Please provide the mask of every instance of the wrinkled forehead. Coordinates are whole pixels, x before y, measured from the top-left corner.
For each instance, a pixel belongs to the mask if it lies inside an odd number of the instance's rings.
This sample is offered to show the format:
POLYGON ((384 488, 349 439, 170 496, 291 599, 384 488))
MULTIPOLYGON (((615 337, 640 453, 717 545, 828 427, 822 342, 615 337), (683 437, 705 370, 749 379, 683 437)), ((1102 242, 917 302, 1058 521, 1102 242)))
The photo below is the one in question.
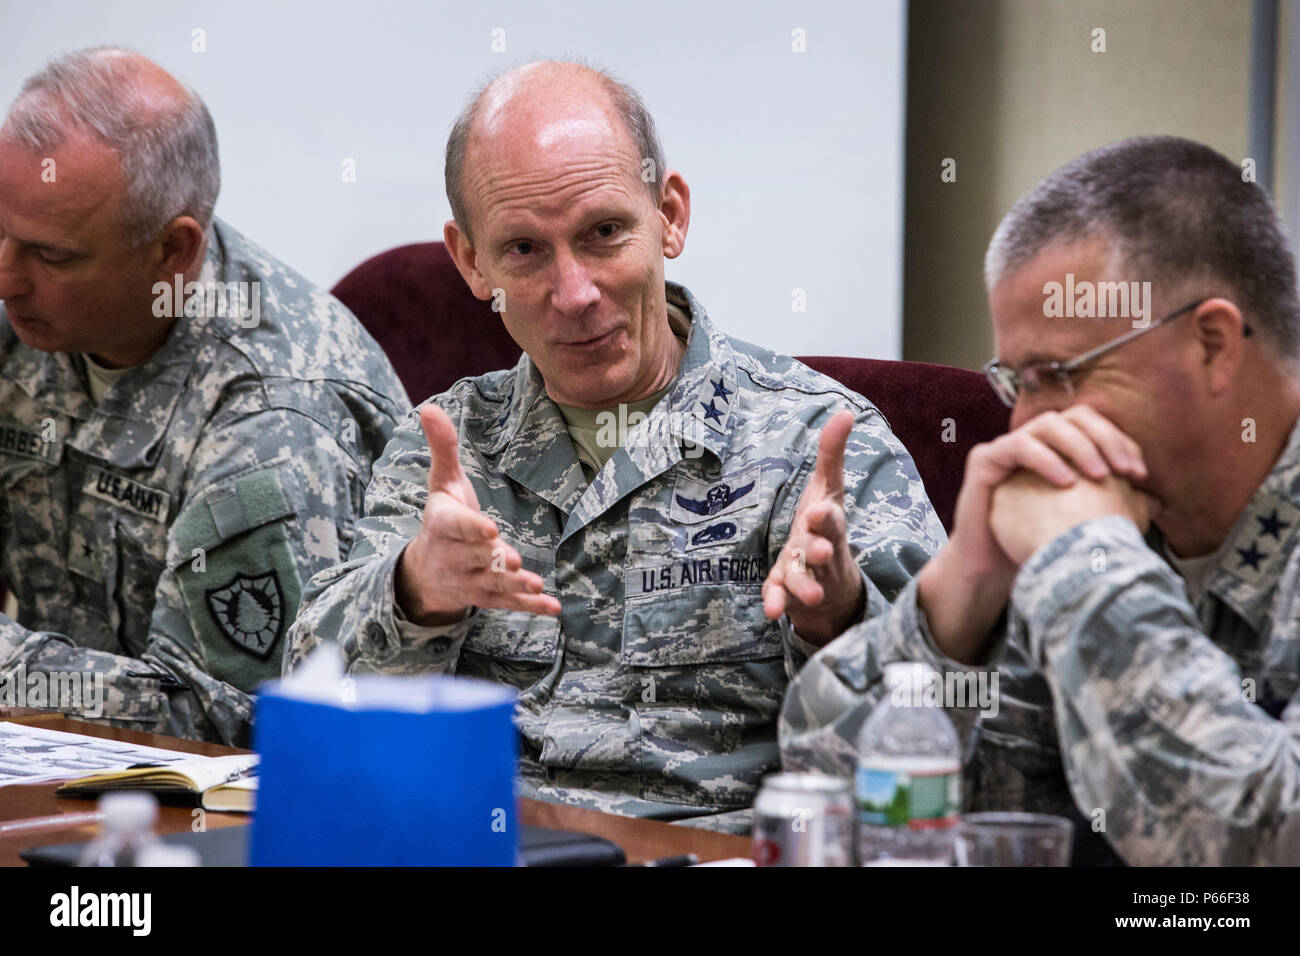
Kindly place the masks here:
MULTIPOLYGON (((69 133, 57 147, 46 151, 37 150, 9 135, 7 130, 0 129, 0 222, 9 222, 9 229, 60 230, 81 231, 119 208, 126 189, 120 159, 114 150, 84 133, 69 133)), ((46 235, 33 235, 32 240, 51 238, 46 235)))
POLYGON ((640 160, 628 134, 612 111, 589 104, 522 102, 516 97, 487 118, 470 141, 465 168, 465 193, 468 201, 487 226, 497 214, 552 215, 573 212, 579 203, 635 201, 640 188, 640 160))
POLYGON ((1134 319, 1150 316, 1155 283, 1149 277, 1130 271, 1115 245, 1098 238, 1079 241, 1054 243, 1003 275, 989 291, 988 301, 1000 358, 1009 359, 1029 343, 1036 343, 1046 350, 1078 346, 1078 352, 1130 330, 1134 319))
POLYGON ((540 89, 535 85, 520 88, 521 80, 507 76, 501 82, 502 88, 492 87, 487 92, 470 137, 469 151, 477 161, 517 169, 527 169, 531 165, 544 163, 554 152, 577 155, 633 151, 630 137, 615 114, 606 92, 597 85, 587 82, 558 83, 554 90, 540 89))
POLYGON ((1066 360, 1134 329, 1134 321, 1151 320, 1156 283, 1127 269, 1114 244, 1099 239, 1053 244, 1001 278, 988 293, 998 358, 1017 368, 1038 361, 1066 360))

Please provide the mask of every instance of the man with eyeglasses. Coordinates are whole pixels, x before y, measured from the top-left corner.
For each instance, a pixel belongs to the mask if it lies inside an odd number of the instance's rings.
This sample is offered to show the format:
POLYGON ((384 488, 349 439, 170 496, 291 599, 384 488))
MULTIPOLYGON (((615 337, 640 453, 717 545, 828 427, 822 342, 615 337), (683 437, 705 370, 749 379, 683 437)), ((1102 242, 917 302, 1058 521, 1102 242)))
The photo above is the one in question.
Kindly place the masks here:
POLYGON ((782 715, 781 742, 786 768, 848 770, 859 727, 883 694, 881 669, 893 660, 921 659, 948 675, 976 666, 996 673, 997 701, 977 714, 972 701, 945 701, 966 742, 966 808, 1067 814, 1076 820, 1076 861, 1179 865, 1300 863, 1300 433, 1300 311, 1293 258, 1270 199, 1229 160, 1201 144, 1170 137, 1132 139, 1085 154, 1049 176, 1016 204, 991 239, 985 270, 999 355, 985 372, 1013 413, 1010 433, 970 452, 951 539, 901 594, 890 613, 851 628, 809 660, 792 683, 782 715), (1047 300, 1064 283, 1092 291, 1112 283, 1150 283, 1145 315, 1095 317, 1097 304, 1065 318, 1047 300))

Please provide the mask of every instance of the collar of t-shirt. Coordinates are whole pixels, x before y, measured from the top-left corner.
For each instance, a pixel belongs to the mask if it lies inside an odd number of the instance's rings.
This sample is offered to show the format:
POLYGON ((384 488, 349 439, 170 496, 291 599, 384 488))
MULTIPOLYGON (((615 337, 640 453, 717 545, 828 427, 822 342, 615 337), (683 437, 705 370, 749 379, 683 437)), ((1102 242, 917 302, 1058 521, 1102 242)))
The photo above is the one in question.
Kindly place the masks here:
POLYGON ((93 401, 98 404, 105 393, 124 375, 132 369, 130 367, 115 369, 105 367, 94 361, 90 355, 83 353, 81 357, 85 364, 90 392, 93 401))
POLYGON ((1206 555, 1189 558, 1180 558, 1174 555, 1166 540, 1162 545, 1163 556, 1169 563, 1185 580, 1191 603, 1195 607, 1200 601, 1205 592, 1208 576, 1217 565, 1221 552, 1217 550, 1206 555))
MULTIPOLYGON (((601 409, 587 409, 556 403, 564 420, 586 480, 590 482, 617 450, 625 443, 630 427, 620 427, 620 422, 631 422, 634 415, 640 423, 675 383, 675 378, 663 389, 643 399, 625 404, 626 411, 621 414, 619 406, 601 409)), ((668 319, 675 336, 685 344, 689 336, 690 320, 685 313, 672 303, 668 303, 668 319)))

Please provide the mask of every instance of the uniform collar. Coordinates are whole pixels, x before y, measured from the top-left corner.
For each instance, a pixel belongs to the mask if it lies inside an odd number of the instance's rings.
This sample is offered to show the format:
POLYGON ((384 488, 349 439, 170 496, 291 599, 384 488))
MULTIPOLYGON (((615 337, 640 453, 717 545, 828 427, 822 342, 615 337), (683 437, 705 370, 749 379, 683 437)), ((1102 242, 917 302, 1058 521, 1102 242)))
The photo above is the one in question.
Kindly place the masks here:
POLYGON ((1278 581, 1288 563, 1300 524, 1300 423, 1299 419, 1293 426, 1285 449, 1238 519, 1220 552, 1218 562, 1207 578, 1206 591, 1216 595, 1259 631, 1267 614, 1278 581))
MULTIPOLYGON (((663 427, 680 444, 699 444, 721 459, 726 454, 732 410, 736 397, 736 370, 734 356, 724 337, 713 326, 704 308, 684 286, 666 282, 666 298, 686 315, 690 323, 687 345, 678 373, 665 397, 653 409, 647 427, 663 427), (663 423, 656 425, 655 418, 663 418, 663 423)), ((504 405, 497 419, 486 424, 479 433, 479 445, 487 456, 505 452, 500 467, 518 466, 521 456, 535 454, 537 443, 533 436, 567 434, 559 409, 546 393, 543 378, 526 352, 517 363, 504 405)))
POLYGON ((4 365, 3 374, 6 379, 13 382, 35 402, 74 419, 83 420, 93 415, 94 407, 70 355, 66 353, 46 353, 31 348, 19 340, 11 325, 6 322, 2 329, 8 355, 4 365))
POLYGON ((590 495, 558 407, 547 394, 542 376, 526 352, 515 366, 504 403, 496 419, 476 428, 478 445, 486 456, 501 455, 498 469, 567 513, 582 499, 584 511, 599 513, 628 491, 624 484, 640 484, 665 471, 683 457, 683 447, 702 446, 720 460, 725 459, 737 390, 735 358, 724 337, 713 327, 704 308, 684 286, 666 282, 666 298, 686 315, 690 323, 686 349, 674 383, 641 427, 649 434, 666 437, 619 450, 614 457, 616 480, 608 481, 604 470, 592 484, 590 495))
POLYGON ((690 318, 691 326, 686 352, 673 388, 655 411, 667 415, 669 432, 681 443, 701 445, 721 460, 726 457, 734 404, 737 397, 736 366, 733 352, 723 336, 712 324, 704 308, 684 286, 666 282, 666 299, 676 305, 690 318))

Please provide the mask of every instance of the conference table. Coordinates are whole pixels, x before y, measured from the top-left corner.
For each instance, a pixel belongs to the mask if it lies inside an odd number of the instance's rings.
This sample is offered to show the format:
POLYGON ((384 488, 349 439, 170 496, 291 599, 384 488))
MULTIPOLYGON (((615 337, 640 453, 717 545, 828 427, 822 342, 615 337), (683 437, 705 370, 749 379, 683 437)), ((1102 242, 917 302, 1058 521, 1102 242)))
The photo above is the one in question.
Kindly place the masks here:
MULTIPOLYGON (((630 863, 641 863, 693 853, 703 862, 750 856, 750 838, 620 816, 563 805, 523 799, 519 800, 520 822, 537 827, 587 833, 607 839, 622 847, 630 863)), ((236 754, 248 751, 216 744, 110 727, 67 718, 50 712, 0 708, 0 718, 50 729, 209 756, 236 754)), ((95 808, 94 799, 56 796, 57 782, 0 787, 0 823, 57 815, 84 813, 95 808)), ((95 825, 82 825, 0 834, 0 866, 25 866, 19 853, 36 845, 87 841, 94 836, 95 825)), ((163 834, 190 831, 194 820, 192 806, 162 805, 156 831, 163 834)), ((207 829, 247 824, 248 815, 206 811, 204 821, 207 829)))

